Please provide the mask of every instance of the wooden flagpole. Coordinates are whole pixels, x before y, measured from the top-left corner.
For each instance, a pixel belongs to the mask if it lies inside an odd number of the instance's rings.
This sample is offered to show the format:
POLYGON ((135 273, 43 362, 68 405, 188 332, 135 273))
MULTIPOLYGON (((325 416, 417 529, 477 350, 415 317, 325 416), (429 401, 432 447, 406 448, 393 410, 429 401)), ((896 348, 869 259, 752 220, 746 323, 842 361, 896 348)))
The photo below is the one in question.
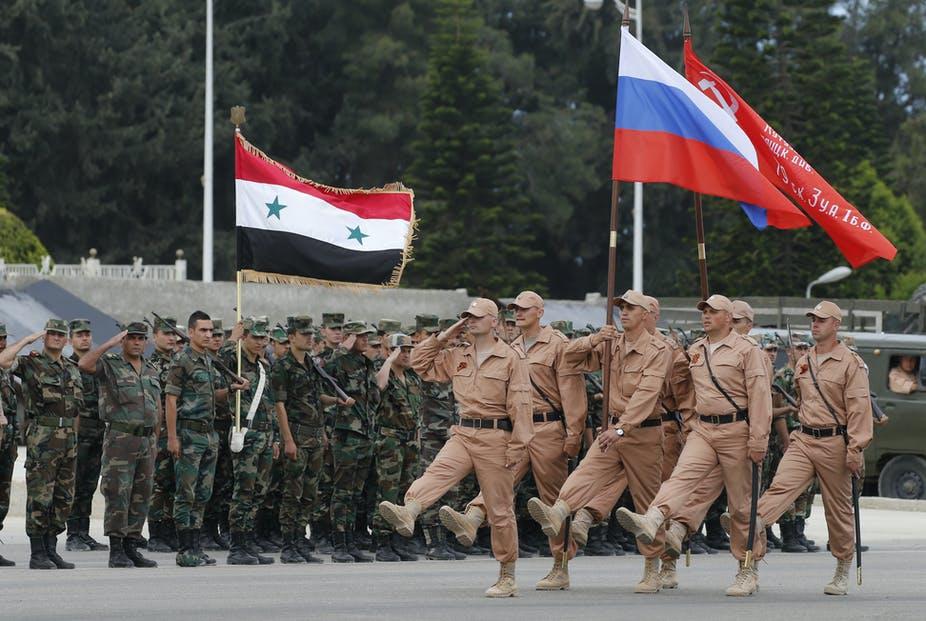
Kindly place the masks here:
MULTIPOLYGON (((708 273, 706 252, 701 193, 694 192, 694 202, 696 226, 697 249, 699 270, 700 290, 701 299, 706 299, 709 295, 708 273)), ((687 6, 686 2, 682 7, 684 18, 683 38, 686 42, 691 39, 691 32, 687 6)))
MULTIPOLYGON (((236 270, 236 326, 241 322, 242 312, 242 274, 241 270, 236 270)), ((231 109, 231 121, 235 126, 236 137, 240 132, 240 125, 245 122, 245 108, 241 106, 236 106, 231 109)), ((234 419, 235 431, 240 433, 241 429, 241 395, 240 391, 235 391, 235 419, 234 419)), ((242 340, 239 338, 236 344, 237 374, 240 378, 242 369, 242 340)))

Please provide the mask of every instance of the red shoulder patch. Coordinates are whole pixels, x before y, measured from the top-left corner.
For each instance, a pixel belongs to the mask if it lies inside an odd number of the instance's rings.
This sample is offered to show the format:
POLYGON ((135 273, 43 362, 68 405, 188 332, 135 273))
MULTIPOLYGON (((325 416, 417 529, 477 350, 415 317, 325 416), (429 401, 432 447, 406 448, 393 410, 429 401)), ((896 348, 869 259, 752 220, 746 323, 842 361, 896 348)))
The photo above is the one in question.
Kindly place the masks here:
POLYGON ((466 368, 467 367, 467 363, 464 361, 462 362, 460 362, 456 370, 456 371, 460 371, 466 368))
POLYGON ((29 353, 29 357, 30 357, 34 358, 39 356, 40 354, 38 351, 34 350, 29 353))
POLYGON ((799 374, 803 374, 807 371, 808 367, 809 366, 805 363, 804 363, 799 366, 799 374))
POLYGON ((700 360, 700 353, 694 353, 691 358, 692 365, 693 364, 697 364, 700 360))

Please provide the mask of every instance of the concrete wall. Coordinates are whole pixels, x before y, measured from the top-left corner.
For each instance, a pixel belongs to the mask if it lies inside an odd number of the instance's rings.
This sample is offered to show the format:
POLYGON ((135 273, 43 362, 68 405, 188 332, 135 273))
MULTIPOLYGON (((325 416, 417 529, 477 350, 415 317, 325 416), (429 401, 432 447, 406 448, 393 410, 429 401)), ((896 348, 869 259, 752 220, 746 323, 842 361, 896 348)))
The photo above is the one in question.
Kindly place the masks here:
MULTIPOLYGON (((416 314, 433 313, 443 318, 454 317, 465 309, 472 298, 463 290, 375 289, 357 289, 322 287, 306 287, 245 283, 242 289, 242 310, 244 315, 268 315, 272 321, 282 321, 287 315, 308 314, 318 322, 324 312, 342 312, 349 318, 371 321, 388 318, 412 324, 416 314)), ((172 314, 182 323, 193 310, 200 309, 227 322, 235 317, 236 289, 234 282, 160 281, 86 279, 52 277, 51 281, 120 321, 134 320, 153 311, 163 315, 172 314)), ((19 289, 34 281, 9 282, 19 289)))

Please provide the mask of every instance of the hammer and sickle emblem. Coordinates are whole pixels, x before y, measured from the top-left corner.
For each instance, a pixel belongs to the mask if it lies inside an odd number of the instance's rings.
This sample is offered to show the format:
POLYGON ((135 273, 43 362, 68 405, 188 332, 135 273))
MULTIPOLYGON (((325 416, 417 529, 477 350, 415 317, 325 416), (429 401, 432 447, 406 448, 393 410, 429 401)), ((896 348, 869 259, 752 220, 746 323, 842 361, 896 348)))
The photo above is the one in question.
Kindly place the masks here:
POLYGON ((714 100, 735 120, 738 107, 738 103, 732 96, 729 103, 717 87, 717 82, 707 78, 703 78, 698 82, 698 86, 703 92, 710 91, 713 95, 714 100))

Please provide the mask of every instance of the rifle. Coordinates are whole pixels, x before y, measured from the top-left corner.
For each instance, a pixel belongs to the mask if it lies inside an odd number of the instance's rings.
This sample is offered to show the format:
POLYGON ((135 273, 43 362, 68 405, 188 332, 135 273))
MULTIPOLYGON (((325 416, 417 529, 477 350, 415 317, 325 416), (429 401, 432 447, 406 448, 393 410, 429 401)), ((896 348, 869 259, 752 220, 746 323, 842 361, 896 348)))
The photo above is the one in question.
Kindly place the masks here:
POLYGON ((688 352, 689 341, 683 330, 677 330, 671 326, 668 328, 670 333, 676 341, 680 345, 685 356, 689 363, 691 362, 691 358, 688 352), (680 334, 681 338, 678 338, 680 334))
POLYGON ((875 392, 870 392, 870 400, 872 408, 873 418, 878 421, 882 420, 885 415, 878 402, 878 396, 875 392))
POLYGON ((773 382, 772 385, 772 389, 779 393, 788 403, 788 404, 798 410, 799 406, 795 399, 789 394, 787 392, 783 387, 778 384, 773 382))
MULTIPOLYGON (((312 361, 314 367, 321 377, 330 383, 330 384, 340 399, 346 401, 349 397, 340 387, 332 376, 328 374, 313 356, 308 356, 312 361)), ((279 323, 275 326, 285 331, 287 331, 279 323)))
MULTIPOLYGON (((218 369, 226 374, 238 384, 243 384, 246 380, 233 371, 227 366, 217 357, 210 354, 209 358, 218 369)), ((160 324, 164 326, 179 338, 183 344, 190 344, 190 339, 168 323, 156 313, 150 312, 160 324)), ((146 317, 144 321, 155 330, 155 326, 146 317)))

